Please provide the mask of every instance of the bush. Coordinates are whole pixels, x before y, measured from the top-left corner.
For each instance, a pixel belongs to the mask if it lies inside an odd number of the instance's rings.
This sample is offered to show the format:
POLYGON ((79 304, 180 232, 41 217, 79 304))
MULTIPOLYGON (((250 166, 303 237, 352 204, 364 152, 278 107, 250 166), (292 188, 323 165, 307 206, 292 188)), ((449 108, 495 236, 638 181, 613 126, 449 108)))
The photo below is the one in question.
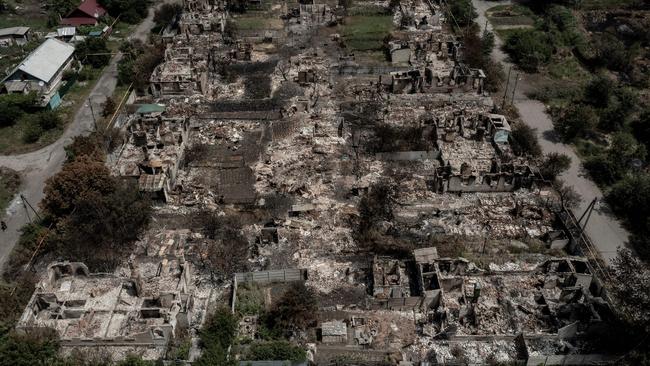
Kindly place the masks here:
POLYGON ((95 72, 93 68, 91 67, 84 67, 78 74, 77 80, 80 81, 86 81, 93 80, 95 77, 95 72))
POLYGON ((586 102, 597 108, 606 108, 608 105, 613 93, 614 84, 610 79, 602 75, 595 78, 589 82, 586 86, 584 90, 584 98, 586 102))
POLYGON ((530 72, 536 72, 539 67, 547 63, 551 57, 553 48, 548 36, 544 33, 537 30, 525 29, 527 30, 516 30, 506 41, 504 47, 514 62, 524 70, 530 72))
POLYGON ((563 110, 558 118, 554 120, 554 127, 556 132, 566 141, 572 141, 579 137, 584 137, 591 133, 598 123, 598 116, 593 107, 574 103, 563 110))
POLYGON ((38 114, 37 119, 39 126, 44 130, 50 130, 58 127, 62 125, 62 121, 60 116, 57 112, 53 111, 46 111, 38 114))
POLYGON ((102 117, 107 117, 111 115, 116 111, 117 105, 113 98, 109 96, 108 96, 104 102, 102 104, 102 111, 101 113, 102 117))
POLYGON ((269 342, 265 342, 252 344, 244 359, 249 361, 266 360, 286 360, 298 362, 306 361, 306 351, 300 347, 291 344, 291 343, 284 341, 271 341, 269 342))
POLYGON ((33 116, 27 116, 23 117, 24 119, 25 127, 23 131, 22 139, 24 143, 34 143, 38 141, 43 134, 43 129, 39 123, 38 118, 32 115, 33 116))
POLYGON ((588 157, 583 163, 584 168, 589 174, 592 180, 599 185, 610 185, 615 182, 616 182, 619 177, 619 167, 611 160, 607 154, 599 154, 588 157))

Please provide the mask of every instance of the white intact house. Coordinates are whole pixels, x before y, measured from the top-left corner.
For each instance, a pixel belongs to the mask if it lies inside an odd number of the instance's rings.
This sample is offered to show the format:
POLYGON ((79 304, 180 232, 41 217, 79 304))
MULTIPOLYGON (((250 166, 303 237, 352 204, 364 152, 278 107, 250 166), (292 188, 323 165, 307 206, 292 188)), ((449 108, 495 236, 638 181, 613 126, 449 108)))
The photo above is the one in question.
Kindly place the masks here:
POLYGON ((72 63, 75 46, 56 39, 47 39, 37 48, 31 53, 2 81, 3 85, 2 91, 6 93, 21 93, 25 94, 34 91, 41 97, 41 106, 48 106, 55 109, 61 101, 58 91, 61 85, 64 72, 70 68, 72 63))

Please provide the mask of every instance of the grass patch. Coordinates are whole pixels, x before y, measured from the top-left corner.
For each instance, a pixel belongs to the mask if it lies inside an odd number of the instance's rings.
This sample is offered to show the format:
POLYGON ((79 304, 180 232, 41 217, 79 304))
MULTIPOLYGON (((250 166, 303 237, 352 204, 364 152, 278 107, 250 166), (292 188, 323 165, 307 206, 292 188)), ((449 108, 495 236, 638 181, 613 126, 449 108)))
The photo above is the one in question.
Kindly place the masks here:
POLYGON ((633 5, 638 3, 638 0, 583 0, 581 4, 581 9, 587 10, 608 9, 618 9, 622 7, 633 5))
POLYGON ((40 14, 37 15, 31 14, 29 16, 25 14, 17 14, 9 13, 0 15, 0 28, 14 27, 19 26, 25 26, 30 27, 32 31, 43 31, 48 30, 47 21, 47 16, 40 14))
POLYGON ((390 33, 393 29, 392 15, 357 15, 347 17, 342 30, 342 35, 348 47, 355 51, 377 51, 383 49, 383 41, 390 33))
POLYGON ((582 66, 578 60, 574 57, 566 57, 568 58, 558 59, 554 60, 548 65, 547 70, 549 76, 554 79, 580 79, 589 78, 589 74, 582 66))
POLYGON ((282 20, 280 19, 261 16, 255 16, 246 15, 235 18, 235 22, 238 30, 243 31, 251 31, 274 30, 278 30, 282 29, 284 25, 282 20))
POLYGON ((495 33, 505 42, 503 43, 507 42, 507 39, 519 30, 517 29, 494 29, 495 33))
POLYGON ((20 178, 19 174, 15 171, 4 167, 0 167, 0 210, 4 211, 7 206, 14 196, 18 193, 20 185, 20 178))

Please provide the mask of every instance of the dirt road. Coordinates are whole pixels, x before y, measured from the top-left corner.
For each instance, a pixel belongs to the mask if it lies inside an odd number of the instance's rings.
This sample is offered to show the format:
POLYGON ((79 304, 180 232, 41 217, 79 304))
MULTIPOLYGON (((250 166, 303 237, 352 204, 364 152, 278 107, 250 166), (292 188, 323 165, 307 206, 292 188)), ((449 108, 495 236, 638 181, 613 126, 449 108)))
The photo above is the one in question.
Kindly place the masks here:
MULTIPOLYGON (((525 95, 536 87, 530 84, 522 72, 514 98, 514 103, 524 123, 537 130, 537 136, 544 153, 556 152, 568 155, 572 159, 571 167, 560 178, 575 189, 582 197, 580 204, 573 211, 579 218, 594 198, 602 198, 603 194, 595 184, 587 178, 579 158, 571 147, 558 141, 554 132, 551 118, 546 112, 545 104, 531 99, 525 95)), ((585 230, 606 263, 610 263, 616 255, 617 249, 626 245, 629 234, 621 225, 620 221, 608 212, 605 206, 601 204, 593 212, 585 230)), ((479 16, 477 21, 483 31, 487 23, 488 30, 492 29, 485 16, 485 11, 493 6, 511 3, 507 1, 498 2, 481 0, 472 0, 479 16)), ((496 61, 501 62, 507 70, 513 65, 509 62, 507 56, 501 49, 502 43, 497 36, 496 45, 492 53, 492 58, 496 61)), ((514 67, 511 79, 511 88, 514 83, 514 67)))
MULTIPOLYGON (((5 166, 20 172, 22 179, 21 193, 33 207, 38 209, 38 204, 43 197, 43 190, 46 180, 60 170, 65 159, 64 147, 76 136, 90 133, 93 129, 93 121, 90 102, 96 114, 101 109, 101 105, 107 97, 112 95, 117 83, 117 64, 121 57, 121 53, 113 57, 90 94, 89 99, 77 112, 73 121, 69 124, 61 137, 54 143, 34 152, 18 155, 0 156, 0 166, 5 166)), ((4 214, 4 220, 9 228, 4 232, 0 232, 0 269, 3 266, 20 235, 20 228, 34 218, 34 213, 26 208, 18 194, 11 203, 4 214)), ((146 41, 153 24, 153 7, 149 12, 148 17, 141 22, 129 38, 146 41)))

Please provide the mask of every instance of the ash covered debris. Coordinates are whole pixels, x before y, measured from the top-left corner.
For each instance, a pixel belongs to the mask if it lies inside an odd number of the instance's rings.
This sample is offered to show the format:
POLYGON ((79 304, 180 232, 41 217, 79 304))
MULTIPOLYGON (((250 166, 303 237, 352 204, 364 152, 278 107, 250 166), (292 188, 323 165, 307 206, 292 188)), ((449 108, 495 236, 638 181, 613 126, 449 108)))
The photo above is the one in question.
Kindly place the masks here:
MULTIPOLYGON (((20 327, 53 325, 68 345, 115 342, 115 347, 136 338, 162 352, 178 327, 188 330, 194 346, 207 310, 227 303, 238 317, 239 343, 231 347, 230 356, 245 363, 251 347, 267 344, 269 331, 307 351, 308 361, 326 365, 342 358, 399 365, 462 362, 469 363, 534 361, 554 356, 566 359, 587 352, 585 335, 612 317, 600 280, 570 242, 557 215, 555 195, 527 157, 516 156, 509 145, 512 122, 496 112, 491 96, 484 90, 485 72, 463 65, 463 46, 451 31, 440 1, 404 1, 391 9, 388 1, 360 1, 347 10, 332 2, 243 1, 236 4, 195 0, 185 1, 176 32, 165 32, 165 59, 154 71, 147 96, 138 96, 126 110, 148 113, 128 113, 121 119, 127 142, 107 161, 114 175, 139 181, 141 190, 159 199, 154 209, 155 226, 134 250, 130 266, 108 276, 88 273, 81 264, 53 264, 26 310, 20 327), (349 29, 365 17, 389 18, 391 39, 365 50, 349 29), (309 315, 278 330, 270 319, 281 306, 314 305, 309 315)), ((190 362, 201 356, 200 348, 192 347, 190 362)))

